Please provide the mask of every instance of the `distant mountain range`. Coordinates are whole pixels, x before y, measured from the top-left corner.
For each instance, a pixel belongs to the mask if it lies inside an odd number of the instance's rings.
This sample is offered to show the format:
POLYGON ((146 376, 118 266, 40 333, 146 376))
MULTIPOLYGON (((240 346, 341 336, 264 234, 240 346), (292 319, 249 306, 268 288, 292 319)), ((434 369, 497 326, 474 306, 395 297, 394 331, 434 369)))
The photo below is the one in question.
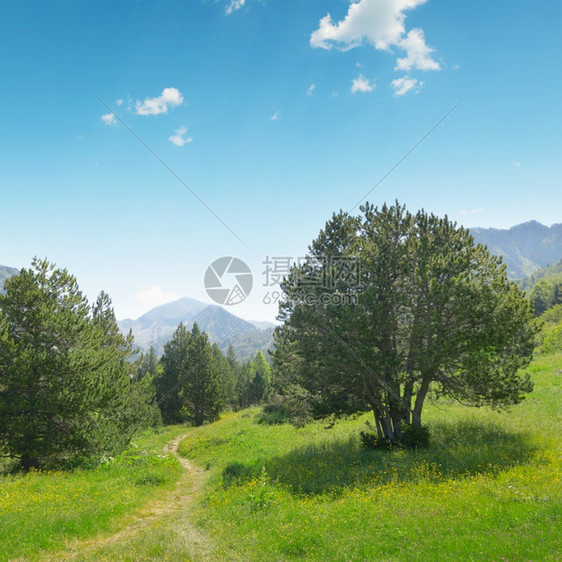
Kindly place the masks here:
MULTIPOLYGON (((252 359, 258 351, 262 351, 267 358, 269 358, 267 351, 273 346, 273 323, 260 321, 245 321, 217 305, 210 305, 194 299, 186 297, 154 308, 135 320, 127 319, 117 322, 121 331, 127 334, 131 329, 136 343, 142 350, 148 350, 152 345, 159 356, 163 352, 163 345, 168 341, 180 323, 184 324, 190 329, 196 321, 200 329, 208 334, 210 340, 217 343, 224 355, 232 344, 239 362, 244 362, 252 359)), ((6 279, 19 273, 19 269, 0 265, 0 293, 4 293, 3 286, 6 279)))
POLYGON ((166 343, 181 322, 190 329, 196 321, 200 329, 208 334, 210 340, 217 343, 224 354, 232 343, 239 361, 251 360, 259 350, 265 352, 272 346, 273 340, 272 336, 274 324, 261 322, 252 323, 244 320, 232 314, 220 306, 207 304, 197 300, 186 297, 154 308, 135 320, 127 319, 118 322, 120 330, 125 334, 131 329, 137 345, 144 350, 148 350, 152 346, 157 354, 161 354, 166 343))
MULTIPOLYGON (((207 332, 211 341, 218 343, 220 349, 225 353, 231 343, 240 361, 250 360, 259 349, 267 356, 266 350, 272 348, 274 324, 270 323, 245 321, 217 305, 210 305, 191 298, 182 298, 173 302, 156 307, 135 320, 129 319, 123 320, 118 323, 121 330, 125 333, 132 330, 136 343, 145 351, 152 345, 158 354, 162 353, 164 344, 168 341, 180 322, 184 323, 189 329, 196 321, 202 331, 207 332)), ((535 221, 530 221, 505 230, 490 228, 470 228, 476 242, 487 246, 491 253, 503 256, 509 278, 516 280, 531 276, 542 268, 560 261, 562 257, 562 224, 554 224, 550 228, 535 221)), ((18 273, 17 269, 0 265, 0 293, 7 278, 18 273)))
POLYGON ((531 275, 541 268, 559 261, 562 257, 562 224, 553 224, 550 228, 536 221, 529 221, 504 230, 491 228, 471 228, 470 231, 476 242, 487 246, 491 253, 502 256, 507 266, 508 276, 512 279, 520 279, 531 275))

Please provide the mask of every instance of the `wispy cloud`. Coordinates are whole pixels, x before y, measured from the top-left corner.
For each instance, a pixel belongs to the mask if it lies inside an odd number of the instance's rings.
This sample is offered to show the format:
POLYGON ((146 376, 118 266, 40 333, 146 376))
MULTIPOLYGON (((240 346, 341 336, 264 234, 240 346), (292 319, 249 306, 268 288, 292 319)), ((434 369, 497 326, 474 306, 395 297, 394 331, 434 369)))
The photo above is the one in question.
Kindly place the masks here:
POLYGON ((115 125, 117 124, 117 120, 114 114, 113 113, 109 113, 101 116, 101 120, 107 125, 110 126, 115 125))
POLYGON ((117 99, 116 102, 117 105, 120 106, 123 104, 123 99, 117 99))
POLYGON ((186 137, 187 129, 185 126, 182 126, 176 130, 175 129, 175 134, 169 137, 169 141, 173 144, 177 146, 181 147, 188 143, 192 142, 193 139, 190 137, 186 137))
POLYGON ((395 91, 394 94, 396 96, 400 96, 404 95, 410 91, 414 89, 417 93, 421 87, 423 87, 424 83, 415 78, 411 78, 408 76, 404 76, 404 77, 396 79, 391 82, 391 85, 395 91))
POLYGON ((375 88, 376 84, 368 79, 362 74, 357 78, 353 79, 352 84, 351 91, 352 93, 361 92, 367 93, 368 92, 372 92, 375 88))
POLYGON ((315 84, 311 84, 308 89, 307 91, 307 95, 310 96, 313 94, 317 87, 315 84))
POLYGON ((231 0, 225 11, 226 15, 229 15, 238 10, 242 8, 245 4, 246 0, 231 0))
POLYGON ((170 88, 165 88, 160 96, 153 98, 146 98, 143 102, 137 101, 136 106, 136 113, 140 115, 158 115, 167 113, 170 108, 173 108, 182 104, 184 100, 183 96, 178 89, 172 87, 170 88))
POLYGON ((167 293, 164 292, 161 286, 155 285, 149 289, 140 291, 135 294, 136 300, 148 306, 152 307, 176 300, 181 297, 173 292, 167 293))
POLYGON ((279 116, 279 112, 276 111, 269 119, 270 121, 274 121, 278 120, 279 116))
POLYGON ((521 162, 515 161, 513 163, 514 168, 515 167, 521 167, 521 162))
POLYGON ((484 208, 480 207, 481 208, 477 208, 468 210, 461 210, 459 213, 459 215, 465 216, 467 215, 471 215, 481 213, 487 210, 488 209, 484 208))

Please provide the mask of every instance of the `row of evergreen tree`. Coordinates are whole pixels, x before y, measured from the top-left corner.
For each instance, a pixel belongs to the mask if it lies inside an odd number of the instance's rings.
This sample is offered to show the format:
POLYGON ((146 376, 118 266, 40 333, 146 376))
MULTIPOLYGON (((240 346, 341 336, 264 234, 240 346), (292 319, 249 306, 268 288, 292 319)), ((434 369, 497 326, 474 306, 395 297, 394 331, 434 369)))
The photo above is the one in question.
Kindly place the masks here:
MULTIPOLYGON (((152 349, 136 361, 133 337, 120 334, 109 297, 103 292, 92 306, 79 290, 75 277, 41 259, 6 282, 4 295, 0 295, 0 454, 19 459, 24 469, 83 456, 111 454, 123 449, 138 428, 160 422, 201 424, 216 420, 223 409, 236 409, 271 401, 265 413, 274 422, 290 418, 321 417, 373 410, 377 439, 401 439, 404 426, 421 427, 424 401, 433 392, 476 406, 489 405, 500 408, 519 403, 533 387, 524 371, 531 359, 540 325, 533 318, 547 309, 558 315, 561 287, 557 274, 540 279, 528 296, 506 277, 505 266, 485 248, 476 244, 467 229, 422 210, 413 215, 397 202, 379 209, 366 203, 357 217, 343 212, 334 215, 310 247, 310 258, 290 271, 282 286, 285 296, 280 305, 281 326, 275 331, 274 383, 268 363, 260 351, 251 363, 238 364, 232 346, 225 357, 195 323, 190 331, 180 323, 159 361, 152 349)), ((542 344, 543 349, 557 349, 560 334, 556 325, 542 344)))
POLYGON ((240 364, 231 345, 225 358, 216 343, 210 343, 206 333, 201 331, 195 322, 190 332, 183 324, 179 325, 169 342, 165 344, 163 355, 159 361, 152 348, 135 363, 137 377, 142 378, 148 375, 154 384, 156 401, 164 424, 189 422, 198 425, 216 420, 221 412, 226 409, 239 409, 264 402, 268 398, 271 391, 271 369, 263 353, 259 351, 251 362, 240 364))
POLYGON ((23 469, 74 463, 81 457, 114 454, 123 450, 138 429, 159 423, 190 422, 197 425, 216 419, 224 408, 241 408, 260 403, 267 398, 271 387, 270 366, 261 352, 249 363, 239 365, 231 347, 226 358, 195 324, 190 332, 180 323, 159 362, 153 350, 134 361, 138 354, 131 334, 125 336, 120 333, 109 296, 103 292, 92 305, 80 291, 75 277, 45 260, 34 259, 32 267, 5 281, 5 294, 0 294, 0 456, 18 459, 23 469))

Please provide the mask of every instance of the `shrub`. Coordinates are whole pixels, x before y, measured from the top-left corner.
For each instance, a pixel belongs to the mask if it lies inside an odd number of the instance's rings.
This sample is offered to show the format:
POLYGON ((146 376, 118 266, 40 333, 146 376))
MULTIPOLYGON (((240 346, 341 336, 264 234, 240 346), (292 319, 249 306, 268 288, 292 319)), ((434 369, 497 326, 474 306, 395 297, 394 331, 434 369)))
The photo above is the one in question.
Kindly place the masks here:
POLYGON ((147 471, 139 474, 134 483, 139 486, 149 485, 150 486, 157 486, 166 483, 167 479, 165 476, 154 471, 147 471))
POLYGON ((543 337, 541 344, 537 351, 540 353, 547 355, 562 352, 562 324, 551 326, 545 328, 542 335, 543 337))
POLYGON ((428 427, 411 424, 403 424, 402 429, 401 445, 405 448, 412 449, 425 448, 429 446, 430 436, 430 431, 428 427))
POLYGON ((223 470, 223 483, 225 487, 244 481, 250 481, 255 475, 254 469, 242 463, 235 462, 227 465, 223 470))
POLYGON ((382 438, 378 438, 374 433, 366 432, 360 432, 361 444, 362 448, 366 450, 384 450, 389 451, 399 446, 399 441, 395 439, 382 438))
MULTIPOLYGON (((402 424, 402 436, 398 439, 379 438, 376 434, 368 431, 360 431, 361 447, 366 450, 384 450, 389 451, 396 448, 413 449, 424 448, 429 446, 430 436, 430 430, 425 426, 419 426, 411 424, 402 424)), ((367 422, 368 429, 372 426, 367 422)))
POLYGON ((262 412, 256 418, 257 423, 271 425, 276 425, 286 423, 290 423, 296 427, 302 427, 308 423, 311 419, 310 407, 305 397, 297 394, 293 396, 287 396, 275 395, 270 403, 263 406, 262 412))
POLYGON ((263 406, 262 411, 256 418, 257 423, 261 424, 272 425, 279 425, 287 422, 287 413, 285 408, 283 404, 267 404, 263 406))

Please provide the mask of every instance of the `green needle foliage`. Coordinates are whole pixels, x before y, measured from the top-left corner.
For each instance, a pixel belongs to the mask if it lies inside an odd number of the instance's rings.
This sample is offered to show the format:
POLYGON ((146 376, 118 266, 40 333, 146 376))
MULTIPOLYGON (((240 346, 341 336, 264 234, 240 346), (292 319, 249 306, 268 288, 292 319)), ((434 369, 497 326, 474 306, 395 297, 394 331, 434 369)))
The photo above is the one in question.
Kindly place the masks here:
POLYGON ((6 295, 0 295, 0 454, 19 459, 24 470, 66 462, 80 456, 113 454, 124 449, 134 431, 144 419, 149 390, 131 379, 132 336, 124 337, 119 333, 109 297, 103 292, 92 307, 79 289, 76 279, 64 269, 57 269, 47 261, 35 259, 30 269, 24 269, 5 283, 6 295))
POLYGON ((286 298, 280 307, 280 319, 285 322, 275 333, 276 349, 273 357, 277 382, 284 388, 300 387, 307 391, 316 416, 373 410, 378 439, 401 439, 404 424, 421 425, 423 407, 430 390, 474 406, 490 405, 500 407, 518 403, 533 388, 527 376, 518 373, 531 359, 536 332, 531 306, 523 292, 506 278, 505 267, 482 246, 475 246, 470 232, 443 218, 421 211, 414 215, 398 203, 378 209, 369 204, 361 207, 362 215, 355 217, 342 212, 334 215, 310 247, 309 259, 291 272, 283 287, 286 298))
POLYGON ((250 372, 251 382, 249 388, 249 396, 252 404, 259 404, 269 397, 269 395, 271 388, 271 370, 270 366, 262 352, 258 351, 250 365, 250 372))
POLYGON ((158 403, 161 409, 163 422, 167 424, 188 421, 198 425, 217 419, 223 405, 224 393, 221 387, 221 375, 206 333, 200 331, 196 322, 190 333, 182 323, 177 328, 171 339, 164 347, 164 354, 161 360, 162 372, 155 381, 158 403))

